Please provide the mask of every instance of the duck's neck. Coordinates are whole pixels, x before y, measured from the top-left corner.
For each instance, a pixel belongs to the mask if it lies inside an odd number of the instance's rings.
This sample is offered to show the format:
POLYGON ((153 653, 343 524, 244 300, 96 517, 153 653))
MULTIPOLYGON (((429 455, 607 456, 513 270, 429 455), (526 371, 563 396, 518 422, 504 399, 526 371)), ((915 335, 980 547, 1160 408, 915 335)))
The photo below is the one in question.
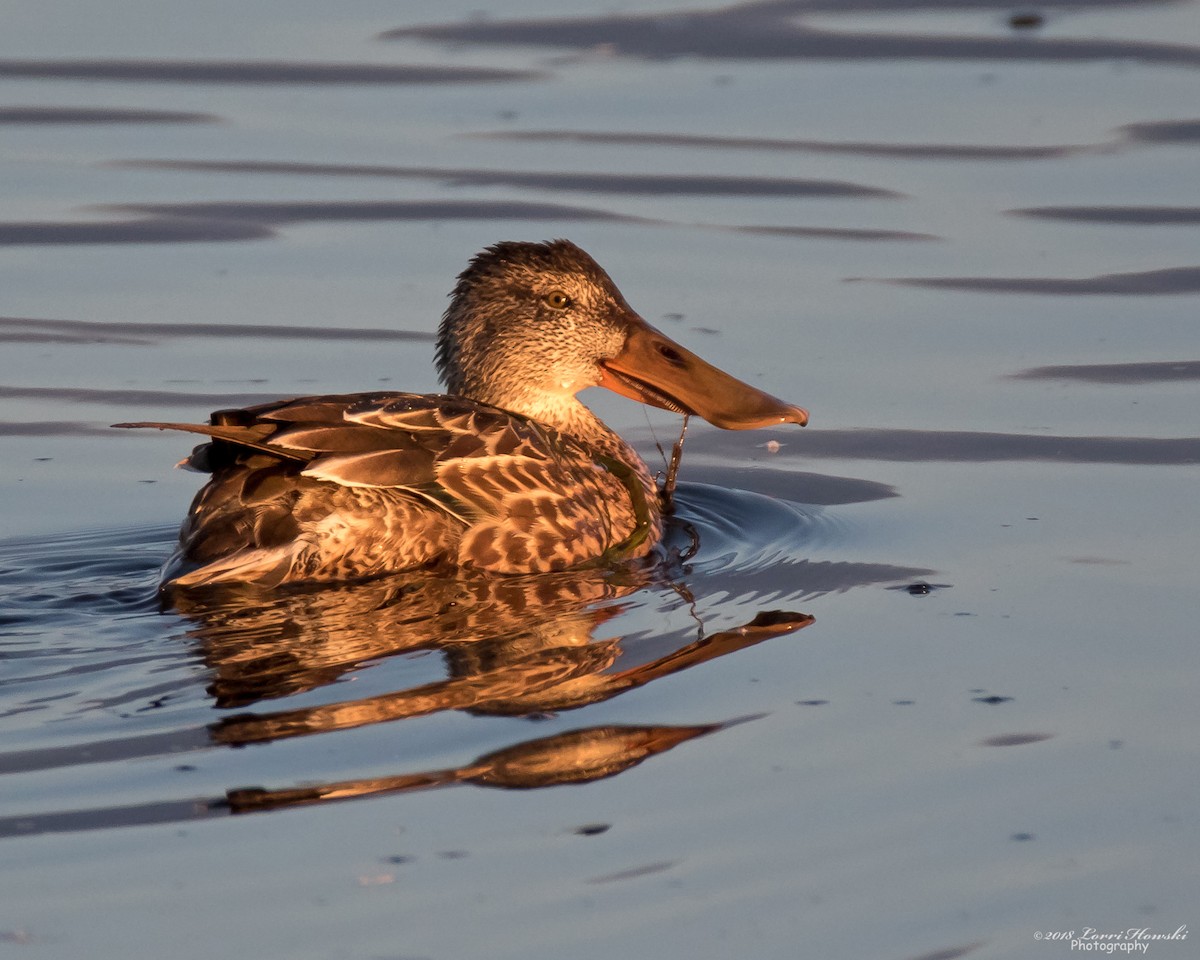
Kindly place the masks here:
POLYGON ((627 464, 643 477, 649 489, 653 491, 653 482, 648 468, 634 449, 575 396, 569 393, 550 394, 540 393, 534 398, 517 398, 506 396, 497 400, 480 397, 475 398, 540 422, 583 443, 591 449, 627 464))
POLYGON ((575 397, 569 397, 569 403, 554 411, 558 415, 553 419, 542 417, 536 418, 550 424, 560 431, 581 440, 589 446, 623 461, 636 468, 644 468, 641 459, 628 443, 602 421, 587 407, 575 397))

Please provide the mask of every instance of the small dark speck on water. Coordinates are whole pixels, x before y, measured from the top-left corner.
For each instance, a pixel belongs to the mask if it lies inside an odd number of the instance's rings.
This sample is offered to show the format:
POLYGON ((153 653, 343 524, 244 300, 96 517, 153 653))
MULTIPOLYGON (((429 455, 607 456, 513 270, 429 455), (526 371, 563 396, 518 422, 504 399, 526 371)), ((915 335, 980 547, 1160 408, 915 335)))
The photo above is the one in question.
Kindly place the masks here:
POLYGON ((595 823, 591 824, 586 824, 575 828, 574 833, 583 836, 593 836, 602 834, 611 829, 611 824, 603 823, 595 823))
POLYGON ((682 321, 685 317, 685 315, 681 313, 672 312, 670 313, 666 313, 662 315, 662 319, 667 321, 678 322, 682 321))
POLYGON ((1010 840, 1020 842, 1035 840, 1035 835, 1031 833, 1021 832, 1011 835, 1010 840))
POLYGON ((602 876, 591 878, 585 882, 592 884, 599 884, 636 879, 671 869, 675 865, 675 861, 661 861, 602 876))
POLYGON ((798 705, 807 706, 819 706, 828 704, 831 701, 820 699, 812 699, 808 700, 795 701, 798 705))
POLYGON ((146 484, 153 484, 158 481, 154 479, 143 479, 138 481, 139 483, 146 484))
POLYGON ((972 701, 990 705, 994 705, 1012 701, 1014 698, 1006 696, 991 695, 987 696, 974 697, 972 701))
POLYGON ((948 588, 951 584, 939 583, 931 583, 923 581, 916 581, 912 583, 889 587, 887 589, 907 592, 910 596, 927 596, 937 590, 948 588))
POLYGON ((986 738, 980 742, 980 746, 993 747, 1000 747, 1023 746, 1043 742, 1053 738, 1055 734, 1042 732, 1031 732, 1029 733, 1018 733, 1002 734, 986 738))
POLYGON ((1109 749, 1113 749, 1114 750, 1122 748, 1125 745, 1123 740, 1109 740, 1108 745, 1109 749))
POLYGON ((902 699, 898 700, 892 700, 893 705, 898 705, 902 706, 915 704, 915 701, 910 699, 902 699))
POLYGON ((54 458, 50 457, 35 457, 34 462, 44 463, 47 462, 51 462, 54 458))
POLYGON ((1009 25, 1014 29, 1036 29, 1042 27, 1045 22, 1044 18, 1040 13, 1029 11, 1013 13, 1009 19, 1009 25))
POLYGON ((174 770, 178 772, 194 772, 197 768, 196 766, 189 764, 181 764, 174 767, 174 770))
POLYGON ((414 858, 408 855, 392 855, 381 858, 381 862, 393 865, 398 865, 411 862, 414 858))

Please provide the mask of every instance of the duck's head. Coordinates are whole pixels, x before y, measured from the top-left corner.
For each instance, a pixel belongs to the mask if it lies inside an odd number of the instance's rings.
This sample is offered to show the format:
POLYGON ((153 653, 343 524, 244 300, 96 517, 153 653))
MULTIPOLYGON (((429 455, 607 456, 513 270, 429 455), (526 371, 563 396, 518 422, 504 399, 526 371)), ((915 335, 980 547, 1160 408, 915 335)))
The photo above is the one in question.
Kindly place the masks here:
POLYGON ((808 412, 762 392, 708 364, 647 323, 628 304, 606 272, 583 250, 566 240, 547 243, 501 242, 478 254, 460 276, 439 330, 437 361, 439 372, 450 393, 482 401, 558 426, 569 423, 579 404, 574 394, 597 384, 652 406, 699 416, 722 429, 749 429, 784 423, 807 424, 808 412))

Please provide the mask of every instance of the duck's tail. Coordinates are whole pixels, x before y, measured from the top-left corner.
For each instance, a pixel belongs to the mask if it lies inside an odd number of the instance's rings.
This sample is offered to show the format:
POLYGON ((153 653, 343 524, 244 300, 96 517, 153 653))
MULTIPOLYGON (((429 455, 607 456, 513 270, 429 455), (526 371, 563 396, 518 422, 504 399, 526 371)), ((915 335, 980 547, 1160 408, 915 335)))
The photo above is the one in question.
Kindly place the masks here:
POLYGON ((311 459, 311 454, 281 448, 266 442, 266 438, 274 431, 273 425, 259 424, 248 426, 235 426, 212 424, 200 424, 169 422, 147 422, 127 422, 112 424, 113 428, 153 428, 161 430, 174 430, 198 434, 246 448, 256 450, 286 460, 305 462, 311 459))

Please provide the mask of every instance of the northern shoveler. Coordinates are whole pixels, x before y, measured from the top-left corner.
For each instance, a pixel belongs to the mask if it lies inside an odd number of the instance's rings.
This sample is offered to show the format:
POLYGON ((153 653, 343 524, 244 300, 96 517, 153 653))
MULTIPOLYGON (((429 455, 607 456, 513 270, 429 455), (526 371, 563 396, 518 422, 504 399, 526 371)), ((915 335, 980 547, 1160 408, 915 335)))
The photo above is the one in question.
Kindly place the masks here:
POLYGON ((578 391, 597 384, 652 406, 701 417, 720 428, 744 429, 809 420, 806 411, 767 395, 711 366, 645 322, 628 304, 606 272, 584 251, 566 240, 547 243, 500 242, 477 255, 458 279, 439 329, 435 360, 448 394, 373 393, 308 397, 213 413, 209 424, 139 423, 116 426, 186 430, 211 437, 183 463, 213 475, 191 506, 163 586, 187 588, 225 582, 272 586, 287 582, 350 580, 421 568, 461 568, 503 574, 537 573, 646 555, 662 536, 661 508, 653 476, 635 451, 576 399, 578 391))

